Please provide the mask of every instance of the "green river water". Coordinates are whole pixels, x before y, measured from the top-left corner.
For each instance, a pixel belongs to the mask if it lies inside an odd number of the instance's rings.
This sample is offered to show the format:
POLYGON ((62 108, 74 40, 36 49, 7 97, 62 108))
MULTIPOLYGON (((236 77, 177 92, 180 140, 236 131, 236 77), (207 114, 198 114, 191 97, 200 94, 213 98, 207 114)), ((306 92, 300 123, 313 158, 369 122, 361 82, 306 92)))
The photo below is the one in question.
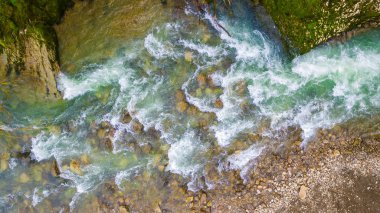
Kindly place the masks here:
MULTIPOLYGON (((345 43, 337 43, 321 46, 302 56, 289 60, 281 44, 265 30, 248 4, 243 2, 233 6, 234 15, 229 11, 218 11, 218 21, 226 30, 222 29, 209 14, 199 15, 191 5, 186 5, 167 17, 156 21, 143 35, 124 40, 121 35, 115 43, 108 41, 93 49, 106 48, 113 52, 107 59, 99 58, 99 52, 90 60, 92 46, 87 46, 79 71, 59 74, 58 85, 64 99, 55 103, 29 104, 10 97, 4 91, 0 97, 2 105, 0 116, 1 159, 0 172, 0 206, 3 211, 18 211, 30 208, 41 211, 85 208, 84 201, 97 194, 101 185, 108 182, 114 183, 122 193, 128 193, 132 190, 162 190, 157 183, 165 179, 165 174, 175 174, 186 180, 188 190, 210 189, 216 185, 204 174, 204 168, 211 162, 217 162, 218 170, 240 170, 242 178, 254 165, 254 161, 273 142, 293 128, 301 129, 302 147, 312 140, 317 130, 327 128, 354 118, 378 114, 380 106, 380 31, 376 30, 360 35, 345 43)), ((107 8, 110 13, 117 8, 107 8)), ((105 24, 99 21, 92 24, 105 24)))

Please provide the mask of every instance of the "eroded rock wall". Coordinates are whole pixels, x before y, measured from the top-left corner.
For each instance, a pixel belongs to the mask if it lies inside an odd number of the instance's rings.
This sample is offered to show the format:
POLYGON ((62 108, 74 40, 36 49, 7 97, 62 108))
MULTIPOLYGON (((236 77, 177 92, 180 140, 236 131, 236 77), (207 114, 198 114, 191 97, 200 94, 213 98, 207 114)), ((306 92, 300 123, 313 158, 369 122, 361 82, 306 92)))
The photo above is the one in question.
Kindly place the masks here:
POLYGON ((25 0, 0 0, 0 74, 1 92, 7 92, 30 100, 45 99, 55 99, 60 97, 59 91, 57 90, 55 78, 59 71, 56 36, 55 32, 52 26, 59 21, 65 10, 70 4, 71 0, 37 0, 33 1, 25 0))

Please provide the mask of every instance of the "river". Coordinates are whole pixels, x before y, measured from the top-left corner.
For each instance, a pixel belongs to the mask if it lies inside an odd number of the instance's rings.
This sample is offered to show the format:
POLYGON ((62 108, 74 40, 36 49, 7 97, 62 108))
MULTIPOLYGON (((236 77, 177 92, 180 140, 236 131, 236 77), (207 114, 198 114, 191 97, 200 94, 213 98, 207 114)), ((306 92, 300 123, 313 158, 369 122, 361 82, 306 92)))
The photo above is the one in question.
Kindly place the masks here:
MULTIPOLYGON (((189 4, 176 9, 176 14, 156 21, 141 35, 134 35, 133 39, 120 37, 116 43, 107 41, 92 49, 106 48, 114 53, 104 59, 91 52, 91 46, 80 56, 81 64, 77 72, 62 72, 58 79, 58 87, 63 95, 63 100, 53 103, 27 105, 15 100, 3 103, 6 110, 1 114, 0 132, 3 142, 1 146, 0 205, 4 210, 17 212, 28 207, 41 211, 48 209, 59 211, 65 209, 86 209, 85 201, 97 196, 105 183, 113 183, 122 194, 150 190, 156 192, 154 199, 169 196, 162 188, 168 173, 182 178, 188 189, 194 191, 211 189, 217 185, 206 176, 205 168, 216 163, 218 171, 229 170, 239 170, 242 178, 254 167, 255 159, 271 146, 296 129, 300 132, 301 146, 306 147, 319 129, 328 129, 354 118, 367 117, 378 113, 380 106, 380 30, 374 30, 357 36, 347 42, 326 44, 291 60, 279 40, 272 36, 260 22, 249 4, 243 1, 229 9, 219 9, 217 19, 213 19, 213 12, 201 14, 189 4), (94 55, 88 63, 81 61, 84 57, 90 57, 94 55)), ((118 8, 106 8, 111 13, 118 8)))

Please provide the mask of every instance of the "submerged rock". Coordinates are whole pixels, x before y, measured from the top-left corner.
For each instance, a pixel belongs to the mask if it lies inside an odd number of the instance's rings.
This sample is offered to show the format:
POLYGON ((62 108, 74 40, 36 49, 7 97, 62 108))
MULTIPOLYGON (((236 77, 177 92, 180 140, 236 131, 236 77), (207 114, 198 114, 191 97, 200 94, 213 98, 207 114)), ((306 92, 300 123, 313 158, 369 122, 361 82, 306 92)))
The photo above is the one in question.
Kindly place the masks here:
POLYGON ((199 87, 203 88, 204 87, 207 85, 207 78, 204 74, 200 74, 197 76, 197 80, 199 87))
POLYGON ((72 172, 78 175, 83 175, 83 172, 81 171, 80 164, 79 162, 75 160, 71 160, 70 165, 70 167, 69 167, 72 172))
POLYGON ((1 159, 0 162, 0 172, 2 172, 8 169, 9 165, 7 160, 1 159))
POLYGON ((0 172, 2 172, 8 169, 9 165, 10 154, 7 152, 3 153, 0 156, 0 172))
POLYGON ((186 51, 184 55, 184 57, 187 62, 191 62, 192 60, 192 56, 193 58, 192 52, 188 51, 186 51))
POLYGON ((18 180, 19 180, 20 183, 26 183, 30 181, 30 177, 25 173, 21 173, 21 175, 20 175, 18 180))

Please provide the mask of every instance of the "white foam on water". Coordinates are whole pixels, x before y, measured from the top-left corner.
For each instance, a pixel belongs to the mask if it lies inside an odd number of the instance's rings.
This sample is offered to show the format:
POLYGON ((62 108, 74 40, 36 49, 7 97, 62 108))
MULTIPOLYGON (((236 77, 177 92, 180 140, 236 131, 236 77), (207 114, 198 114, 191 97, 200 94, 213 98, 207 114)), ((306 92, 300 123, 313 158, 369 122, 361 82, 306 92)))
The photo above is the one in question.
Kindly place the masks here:
MULTIPOLYGON (((236 50, 236 61, 225 73, 219 72, 213 74, 212 79, 223 87, 224 93, 221 97, 223 104, 223 109, 215 111, 218 119, 218 124, 212 127, 220 145, 225 147, 238 134, 249 129, 254 130, 257 123, 255 119, 261 117, 270 119, 272 131, 277 131, 292 126, 299 126, 303 131, 302 135, 304 140, 303 145, 313 137, 318 129, 331 127, 335 124, 345 121, 360 113, 366 113, 366 110, 375 107, 379 107, 378 94, 380 90, 378 85, 380 65, 380 53, 345 45, 338 47, 326 47, 314 50, 309 53, 295 59, 290 69, 283 66, 274 52, 270 44, 260 31, 253 31, 253 34, 248 34, 243 30, 230 30, 238 26, 230 26, 228 21, 219 21, 229 32, 239 32, 237 36, 232 33, 230 37, 210 15, 206 13, 205 17, 220 33, 221 38, 227 43, 229 47, 236 50), (249 99, 257 108, 252 117, 242 120, 239 116, 241 112, 238 106, 243 99, 239 98, 234 92, 233 85, 240 81, 250 82, 247 87, 249 94, 249 99), (325 85, 332 81, 332 91, 325 85), (320 88, 327 89, 318 97, 320 88), (258 68, 264 68, 263 72, 254 70, 258 68), (363 93, 367 88, 370 94, 363 93), (336 112, 343 109, 343 113, 336 112), (279 102, 274 100, 284 100, 279 102)), ((198 101, 198 105, 204 103, 198 101)))
POLYGON ((16 128, 14 128, 4 125, 0 125, 0 129, 4 131, 11 132, 16 128))
POLYGON ((206 151, 208 145, 201 142, 193 132, 186 132, 183 136, 181 140, 171 145, 171 146, 168 152, 169 163, 167 167, 167 170, 173 173, 179 174, 183 176, 190 177, 197 173, 202 166, 203 162, 202 156, 202 152, 206 151))
POLYGON ((238 170, 240 170, 242 178, 246 181, 246 176, 254 164, 254 160, 258 157, 259 157, 265 147, 261 145, 254 144, 247 149, 234 154, 228 156, 227 161, 229 164, 229 169, 238 170))
POLYGON ((157 59, 160 59, 168 57, 172 57, 175 55, 174 52, 173 47, 169 44, 164 44, 160 42, 157 38, 155 38, 153 34, 149 34, 145 39, 144 45, 148 52, 157 59))
POLYGON ((100 184, 106 175, 106 171, 98 166, 92 165, 88 165, 82 169, 84 175, 80 175, 76 174, 69 170, 63 170, 59 176, 65 179, 70 180, 75 184, 73 185, 76 189, 78 193, 84 193, 89 192, 89 191, 94 189, 96 186, 100 184))
POLYGON ((49 192, 51 191, 44 189, 46 190, 39 188, 35 188, 33 192, 32 201, 32 206, 34 207, 44 199, 49 196, 52 192, 49 192))
POLYGON ((9 161, 9 168, 13 170, 18 164, 18 160, 15 158, 10 158, 9 161))
MULTIPOLYGON (((179 42, 186 48, 188 48, 198 52, 200 54, 206 56, 210 58, 215 58, 228 55, 227 54, 227 52, 223 47, 217 46, 213 47, 205 44, 200 43, 199 41, 196 43, 192 41, 184 40, 180 40, 179 42)), ((208 59, 211 60, 213 59, 208 59)))
POLYGON ((252 122, 248 122, 245 120, 239 121, 233 121, 229 124, 226 120, 222 123, 212 127, 212 130, 216 133, 214 133, 219 145, 223 147, 228 146, 235 137, 240 133, 244 132, 245 130, 253 128, 256 125, 252 122))
POLYGON ((89 145, 82 143, 74 136, 70 136, 66 134, 62 134, 58 136, 53 134, 49 134, 44 132, 42 132, 32 139, 32 147, 31 151, 35 160, 40 161, 48 159, 53 157, 59 161, 67 157, 71 156, 75 156, 90 151, 89 145))
MULTIPOLYGON (((127 110, 133 119, 143 124, 145 130, 152 128, 161 131, 161 142, 170 144, 168 155, 169 163, 166 170, 192 179, 188 184, 189 190, 197 190, 203 167, 209 157, 206 153, 210 147, 208 141, 202 141, 196 130, 191 128, 185 115, 177 115, 169 97, 174 95, 175 88, 164 75, 168 73, 174 74, 178 71, 164 66, 166 61, 178 63, 187 48, 193 52, 193 60, 188 64, 193 74, 182 86, 188 102, 204 112, 215 112, 218 121, 210 127, 219 145, 223 149, 241 134, 258 131, 261 119, 266 119, 270 121, 269 133, 284 130, 291 126, 299 126, 302 130, 303 144, 312 139, 318 129, 329 127, 375 107, 380 107, 380 89, 379 85, 380 53, 343 46, 341 50, 318 49, 295 59, 290 68, 282 65, 270 42, 263 33, 257 30, 234 24, 225 19, 219 21, 233 35, 229 36, 207 12, 205 17, 218 31, 222 40, 218 47, 203 43, 197 38, 189 40, 182 37, 181 25, 170 23, 153 30, 140 45, 141 51, 137 54, 118 58, 76 77, 69 77, 63 74, 58 79, 60 89, 63 93, 65 99, 73 99, 106 86, 114 86, 107 104, 107 110, 98 112, 97 106, 85 106, 72 122, 80 129, 85 126, 86 118, 95 113, 96 122, 109 121, 116 130, 113 140, 114 149, 109 161, 117 161, 113 156, 125 153, 128 147, 117 141, 122 141, 127 136, 136 138, 140 144, 145 142, 143 136, 135 134, 131 126, 120 122, 121 113, 127 110), (223 94, 219 97, 223 103, 223 109, 213 107, 214 97, 193 98, 188 90, 196 80, 195 76, 228 57, 233 57, 234 63, 226 70, 218 70, 211 75, 215 84, 223 88, 223 94), (136 63, 142 51, 151 54, 152 66, 138 65, 144 62, 144 58, 136 63), (243 81, 248 92, 238 95, 236 85, 243 81), (255 107, 247 113, 239 105, 246 101, 255 107), (149 68, 153 66, 166 71, 161 73, 149 68), (326 89, 325 82, 335 84, 326 89), (327 90, 320 92, 319 86, 327 90), (130 68, 127 62, 133 63, 130 68)), ((108 178, 115 178, 115 182, 120 188, 124 180, 128 180, 144 168, 145 164, 117 166, 111 163, 106 165, 98 163, 108 160, 97 158, 93 165, 82 168, 84 175, 80 176, 68 170, 62 172, 61 177, 68 180, 78 190, 70 205, 72 209, 82 194, 88 193, 108 178)), ((60 165, 61 160, 91 152, 91 147, 84 145, 87 131, 70 133, 62 132, 59 136, 42 132, 32 139, 32 152, 35 159, 40 161, 54 157, 60 165)), ((265 147, 258 145, 253 145, 247 149, 227 157, 228 169, 240 170, 243 179, 265 147)), ((41 195, 36 193, 36 204, 40 201, 41 195)), ((212 183, 205 183, 209 187, 213 187, 212 183)))
POLYGON ((115 182, 119 189, 122 190, 123 190, 123 187, 121 186, 123 181, 128 180, 134 176, 135 176, 139 173, 142 168, 141 166, 137 166, 133 167, 123 171, 117 173, 115 177, 115 182))
POLYGON ((115 60, 110 63, 106 65, 102 65, 97 68, 92 72, 79 77, 81 79, 71 78, 64 74, 60 72, 58 79, 58 88, 63 94, 63 99, 72 99, 78 96, 80 96, 90 91, 94 91, 98 89, 98 88, 102 86, 106 86, 113 83, 117 83, 117 82, 123 75, 127 75, 130 70, 123 68, 122 63, 123 65, 123 60, 115 60))

